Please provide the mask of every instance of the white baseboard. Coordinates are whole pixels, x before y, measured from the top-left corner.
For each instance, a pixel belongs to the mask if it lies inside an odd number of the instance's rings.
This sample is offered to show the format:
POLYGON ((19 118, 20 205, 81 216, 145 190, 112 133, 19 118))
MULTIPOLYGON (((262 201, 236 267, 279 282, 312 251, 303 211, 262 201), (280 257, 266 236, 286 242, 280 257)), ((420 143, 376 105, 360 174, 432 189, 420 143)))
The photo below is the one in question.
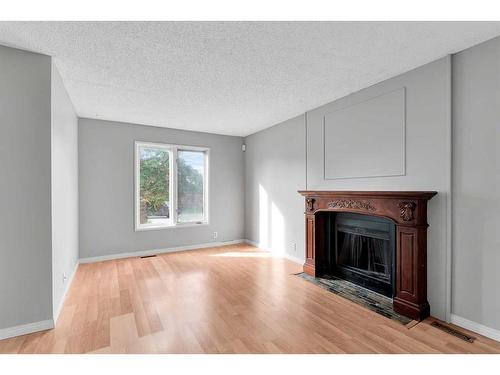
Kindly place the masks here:
POLYGON ((481 324, 467 319, 451 313, 451 323, 461 327, 477 333, 492 339, 500 342, 500 330, 495 329, 481 324))
POLYGON ((245 239, 244 242, 255 247, 256 247, 260 248, 259 243, 256 242, 248 239, 245 239))
POLYGON ((71 285, 79 264, 79 263, 78 259, 77 262, 74 268, 72 273, 67 281, 65 289, 60 302, 55 312, 54 313, 54 325, 56 325, 61 311, 67 294, 71 285))
POLYGON ((32 333, 46 330, 54 328, 54 322, 52 318, 47 320, 21 325, 0 329, 0 340, 32 333))
POLYGON ((284 254, 284 258, 285 258, 291 261, 299 264, 302 265, 304 264, 304 260, 289 254, 284 254))
MULTIPOLYGON (((285 254, 280 254, 279 256, 289 260, 296 263, 300 264, 304 264, 304 260, 289 254, 285 254)), ((271 251, 257 242, 247 239, 245 239, 244 242, 248 244, 256 247, 266 251, 271 251)))
POLYGON ((167 253, 199 249, 213 247, 223 246, 237 244, 245 242, 242 238, 237 240, 228 241, 220 242, 213 242, 194 245, 182 246, 169 248, 149 250, 113 254, 101 256, 82 258, 78 261, 81 263, 90 263, 109 260, 127 258, 132 257, 153 255, 167 253))

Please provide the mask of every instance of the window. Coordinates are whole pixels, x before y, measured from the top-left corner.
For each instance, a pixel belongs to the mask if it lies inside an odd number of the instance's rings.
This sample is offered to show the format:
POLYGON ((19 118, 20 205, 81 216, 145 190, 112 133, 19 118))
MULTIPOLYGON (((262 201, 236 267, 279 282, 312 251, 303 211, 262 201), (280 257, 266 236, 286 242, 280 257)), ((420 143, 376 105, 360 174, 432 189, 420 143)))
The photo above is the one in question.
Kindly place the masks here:
POLYGON ((140 142, 136 142, 135 147, 135 226, 136 230, 159 229, 167 227, 208 224, 208 183, 208 148, 140 142))

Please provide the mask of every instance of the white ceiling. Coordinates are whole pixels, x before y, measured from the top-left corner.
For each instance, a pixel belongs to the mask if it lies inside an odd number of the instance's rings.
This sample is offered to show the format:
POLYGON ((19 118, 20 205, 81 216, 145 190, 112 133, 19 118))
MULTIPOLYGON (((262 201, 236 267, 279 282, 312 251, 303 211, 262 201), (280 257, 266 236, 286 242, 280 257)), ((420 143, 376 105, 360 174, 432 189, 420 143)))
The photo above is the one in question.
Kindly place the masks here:
POLYGON ((0 22, 0 43, 53 56, 79 116, 223 134, 244 136, 273 125, 340 97, 434 60, 500 35, 500 22, 196 22, 0 22))

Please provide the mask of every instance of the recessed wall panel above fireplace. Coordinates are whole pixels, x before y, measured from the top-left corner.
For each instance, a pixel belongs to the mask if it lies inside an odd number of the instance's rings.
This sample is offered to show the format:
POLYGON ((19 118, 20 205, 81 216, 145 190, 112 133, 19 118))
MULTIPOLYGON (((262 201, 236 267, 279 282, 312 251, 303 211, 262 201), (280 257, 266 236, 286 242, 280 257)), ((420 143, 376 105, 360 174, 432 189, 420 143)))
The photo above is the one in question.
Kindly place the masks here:
POLYGON ((327 114, 324 118, 324 135, 325 179, 335 179, 369 177, 400 176, 405 174, 405 89, 401 88, 327 114))

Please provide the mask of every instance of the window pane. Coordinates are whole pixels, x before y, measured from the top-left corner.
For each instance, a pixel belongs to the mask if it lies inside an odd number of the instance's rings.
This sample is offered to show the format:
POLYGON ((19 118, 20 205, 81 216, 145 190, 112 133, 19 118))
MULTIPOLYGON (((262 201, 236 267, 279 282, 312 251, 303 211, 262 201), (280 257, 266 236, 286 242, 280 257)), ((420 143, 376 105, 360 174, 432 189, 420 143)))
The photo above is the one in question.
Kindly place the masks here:
POLYGON ((177 193, 178 199, 178 222, 182 223, 189 222, 197 222, 204 221, 204 193, 205 161, 205 152, 199 151, 178 150, 178 157, 177 167, 178 175, 178 189, 177 193))
POLYGON ((168 224, 170 219, 170 192, 169 190, 170 166, 169 160, 170 154, 168 150, 145 147, 139 147, 140 163, 140 224, 159 225, 168 224))

